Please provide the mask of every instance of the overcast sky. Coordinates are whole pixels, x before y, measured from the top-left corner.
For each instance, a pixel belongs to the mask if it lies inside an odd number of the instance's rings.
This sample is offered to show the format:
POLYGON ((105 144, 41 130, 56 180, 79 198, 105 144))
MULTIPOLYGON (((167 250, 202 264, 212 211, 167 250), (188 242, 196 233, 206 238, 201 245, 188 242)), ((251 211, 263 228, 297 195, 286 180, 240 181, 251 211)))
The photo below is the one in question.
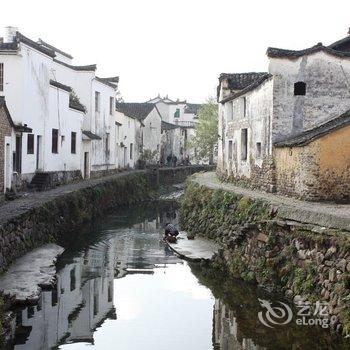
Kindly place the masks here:
POLYGON ((101 0, 97 1, 65 0, 56 1, 44 0, 11 1, 1 3, 1 22, 4 27, 8 25, 17 26, 23 34, 35 40, 39 37, 53 45, 73 55, 75 64, 85 64, 98 63, 98 76, 120 75, 120 89, 125 101, 144 101, 159 94, 174 98, 186 99, 190 102, 201 102, 214 93, 218 75, 222 72, 267 71, 266 47, 272 46, 290 49, 302 49, 320 42, 327 44, 346 36, 350 23, 350 0, 292 0, 288 1, 278 0, 172 0, 101 0))

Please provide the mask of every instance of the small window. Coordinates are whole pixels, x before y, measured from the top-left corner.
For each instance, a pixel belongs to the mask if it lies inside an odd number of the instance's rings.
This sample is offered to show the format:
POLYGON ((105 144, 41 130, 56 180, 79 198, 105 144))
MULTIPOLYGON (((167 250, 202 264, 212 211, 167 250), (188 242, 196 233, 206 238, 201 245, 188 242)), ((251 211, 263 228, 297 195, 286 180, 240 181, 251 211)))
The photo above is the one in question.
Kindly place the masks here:
POLYGON ((114 98, 112 97, 110 97, 110 115, 113 115, 113 113, 114 107, 113 109, 114 105, 114 98))
POLYGON ((262 149, 261 142, 257 142, 256 145, 256 157, 257 159, 261 159, 262 153, 262 149))
POLYGON ((100 92, 95 91, 95 110, 96 112, 100 112, 100 92))
POLYGON ((133 143, 130 143, 130 158, 132 161, 133 157, 133 143))
POLYGON ((177 108, 174 114, 175 119, 176 118, 179 118, 180 116, 180 110, 181 109, 177 108))
POLYGON ((76 154, 76 132, 71 132, 71 152, 72 154, 76 154))
POLYGON ((242 129, 241 132, 241 159, 242 161, 246 161, 247 160, 248 152, 248 130, 246 129, 242 129))
POLYGON ((229 142, 228 153, 229 160, 231 160, 233 156, 233 141, 230 140, 229 142))
POLYGON ((34 134, 28 134, 27 137, 27 154, 34 154, 34 134))
POLYGON ((2 63, 0 63, 0 91, 4 91, 4 64, 2 63))
POLYGON ((58 129, 52 129, 52 153, 56 153, 57 155, 58 151, 58 129))
POLYGON ((247 111, 246 104, 246 97, 243 97, 243 116, 246 117, 246 109, 247 111))
POLYGON ((304 82, 298 82, 294 84, 294 95, 297 96, 301 96, 306 95, 306 83, 304 82))

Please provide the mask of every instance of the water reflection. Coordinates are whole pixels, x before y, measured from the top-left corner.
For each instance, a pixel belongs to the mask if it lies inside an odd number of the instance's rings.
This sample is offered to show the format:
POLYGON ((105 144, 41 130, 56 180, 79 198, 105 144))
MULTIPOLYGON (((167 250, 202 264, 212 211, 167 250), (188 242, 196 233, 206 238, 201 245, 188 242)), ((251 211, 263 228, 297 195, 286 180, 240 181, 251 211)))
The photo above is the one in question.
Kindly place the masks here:
MULTIPOLYGON (((294 320, 287 325, 276 326, 273 328, 269 328, 260 323, 258 316, 259 311, 262 311, 259 299, 288 302, 280 295, 276 295, 255 286, 236 279, 230 279, 211 273, 197 265, 192 265, 192 271, 202 284, 209 288, 215 297, 215 303, 213 309, 213 349, 218 350, 261 350, 269 349, 273 350, 277 349, 300 350, 327 350, 334 349, 341 350, 350 349, 350 343, 348 339, 332 336, 328 330, 320 327, 312 326, 297 326, 294 320)), ((294 315, 298 314, 294 308, 294 315)), ((293 310, 293 305, 289 305, 293 310)))
POLYGON ((58 262, 57 282, 54 288, 43 292, 38 304, 17 311, 13 349, 83 349, 88 344, 97 349, 137 350, 141 349, 170 350, 207 350, 318 349, 349 349, 349 343, 331 337, 327 331, 313 327, 303 328, 292 324, 278 329, 270 329, 262 325, 256 316, 261 308, 257 298, 270 299, 276 298, 265 291, 236 280, 229 280, 216 275, 209 276, 199 265, 188 265, 173 255, 161 241, 164 224, 168 222, 178 223, 177 210, 169 203, 165 207, 160 205, 142 206, 113 214, 91 228, 86 228, 64 239, 66 250, 58 262))
POLYGON ((171 221, 177 224, 177 215, 175 209, 169 205, 165 208, 153 208, 151 212, 145 208, 135 208, 132 219, 127 212, 122 212, 96 227, 91 233, 93 243, 84 248, 85 242, 75 242, 73 246, 68 249, 59 260, 58 265, 59 270, 56 284, 52 290, 43 291, 38 304, 17 312, 14 349, 50 349, 58 344, 82 342, 94 344, 93 333, 107 319, 116 319, 116 311, 114 307, 114 280, 130 274, 153 274, 153 269, 157 266, 164 266, 180 262, 165 246, 161 241, 164 223, 171 221))

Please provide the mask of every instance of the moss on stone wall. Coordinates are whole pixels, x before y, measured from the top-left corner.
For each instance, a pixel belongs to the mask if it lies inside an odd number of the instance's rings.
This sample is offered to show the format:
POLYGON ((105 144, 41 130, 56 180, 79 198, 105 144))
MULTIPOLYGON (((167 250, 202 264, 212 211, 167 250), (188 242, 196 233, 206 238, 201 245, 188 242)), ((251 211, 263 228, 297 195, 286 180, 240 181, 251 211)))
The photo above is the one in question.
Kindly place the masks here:
POLYGON ((318 228, 313 229, 308 226, 297 223, 281 221, 276 215, 276 211, 270 208, 267 203, 240 196, 230 192, 208 189, 190 181, 186 188, 180 211, 180 217, 182 228, 193 234, 200 234, 215 240, 224 246, 211 264, 217 268, 221 269, 231 276, 238 277, 275 291, 282 291, 290 298, 314 302, 319 300, 328 302, 330 314, 335 316, 333 327, 339 330, 343 329, 345 335, 350 333, 350 281, 349 277, 350 269, 350 241, 346 234, 318 228))

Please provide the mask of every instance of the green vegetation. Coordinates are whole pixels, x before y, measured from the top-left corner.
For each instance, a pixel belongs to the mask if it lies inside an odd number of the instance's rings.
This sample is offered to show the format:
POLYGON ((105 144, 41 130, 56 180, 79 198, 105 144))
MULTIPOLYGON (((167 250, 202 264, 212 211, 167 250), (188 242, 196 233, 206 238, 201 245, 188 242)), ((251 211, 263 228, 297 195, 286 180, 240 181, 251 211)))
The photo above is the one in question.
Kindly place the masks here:
POLYGON ((198 113, 198 119, 196 136, 191 139, 190 143, 190 147, 197 149, 197 160, 209 161, 209 164, 213 164, 214 149, 218 141, 218 106, 214 98, 209 98, 205 104, 201 107, 198 113))

